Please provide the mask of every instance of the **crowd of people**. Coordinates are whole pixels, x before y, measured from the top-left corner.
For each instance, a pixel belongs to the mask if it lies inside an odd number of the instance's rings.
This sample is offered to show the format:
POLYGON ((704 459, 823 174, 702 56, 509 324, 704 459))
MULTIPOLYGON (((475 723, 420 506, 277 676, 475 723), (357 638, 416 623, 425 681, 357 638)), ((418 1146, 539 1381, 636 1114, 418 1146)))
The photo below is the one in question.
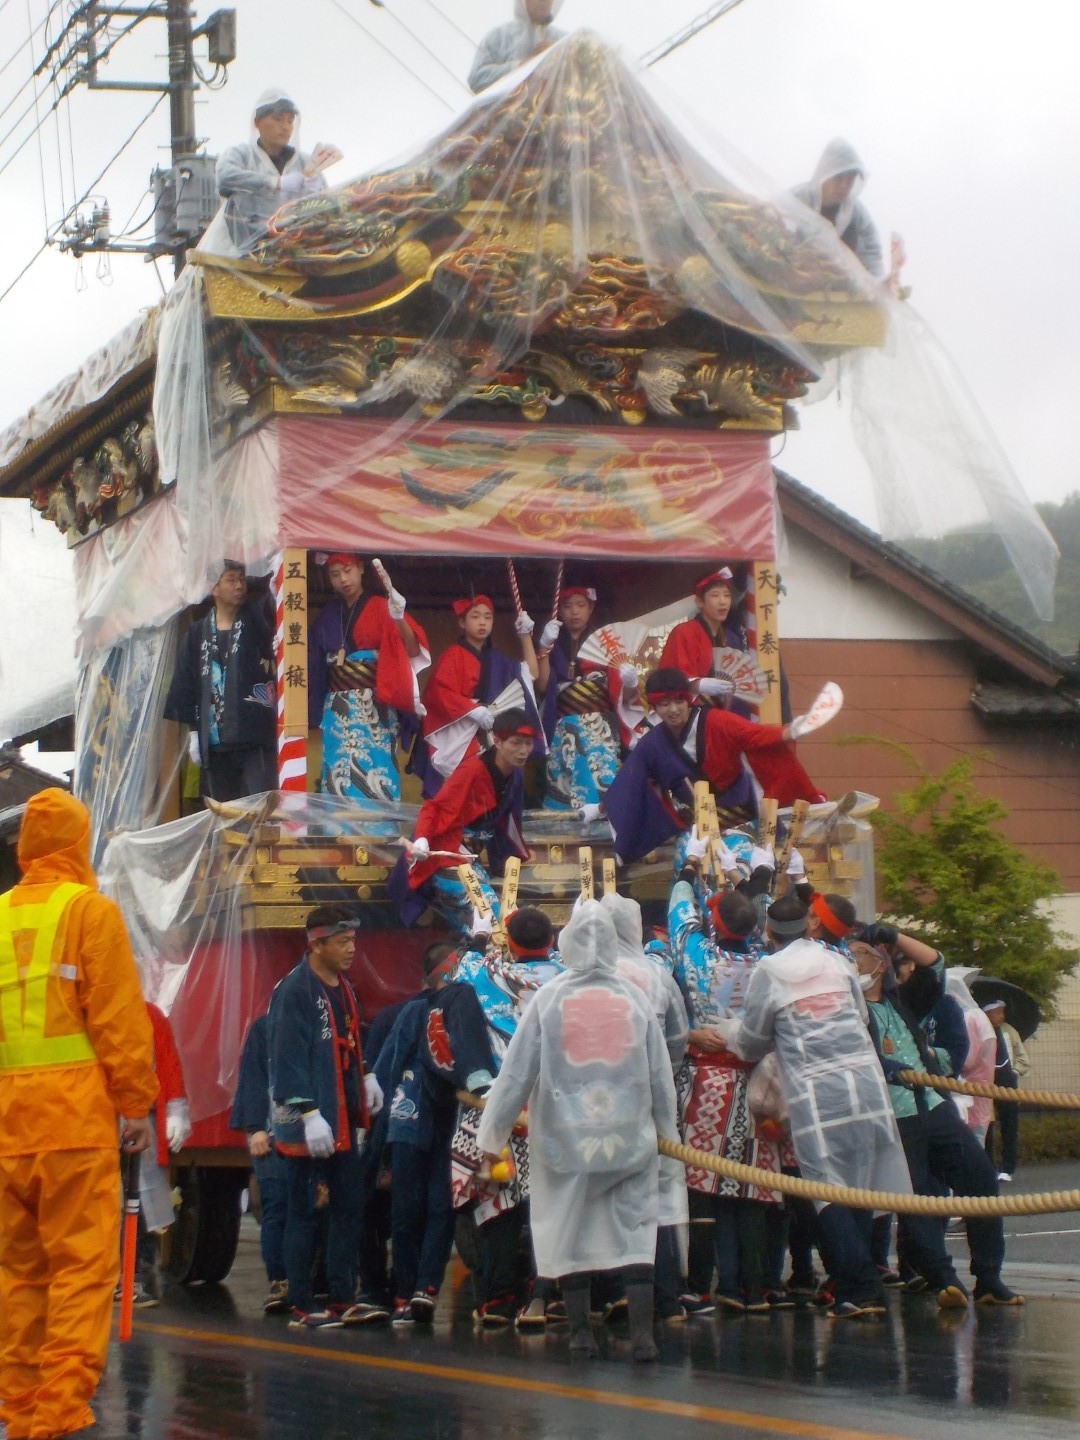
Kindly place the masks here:
POLYGON ((541 908, 518 908, 505 918, 505 940, 493 940, 493 916, 474 906, 469 938, 428 947, 423 992, 379 1014, 366 1034, 348 977, 359 921, 346 907, 322 906, 307 917, 307 951, 250 1031, 232 1123, 248 1131, 263 1198, 263 1250, 270 1287, 265 1306, 304 1328, 431 1324, 454 1242, 472 1273, 477 1324, 531 1330, 566 1324, 572 1353, 595 1354, 594 1321, 625 1316, 635 1358, 655 1356, 654 1322, 676 1323, 720 1310, 751 1316, 810 1304, 835 1321, 883 1315, 886 1288, 931 1293, 942 1308, 1023 1303, 1003 1281, 1004 1239, 1000 1218, 966 1221, 973 1295, 947 1251, 945 1221, 912 1215, 894 1216, 840 1204, 787 1199, 775 1190, 657 1154, 658 1138, 768 1172, 898 1194, 997 1195, 999 1178, 974 1126, 946 1095, 907 1082, 905 1071, 963 1075, 968 1047, 964 1010, 947 983, 943 957, 919 939, 878 923, 860 924, 849 900, 809 889, 797 850, 777 887, 774 854, 733 833, 719 889, 711 879, 710 845, 691 828, 672 887, 666 925, 646 936, 640 906, 618 892, 580 901, 558 936, 541 908))

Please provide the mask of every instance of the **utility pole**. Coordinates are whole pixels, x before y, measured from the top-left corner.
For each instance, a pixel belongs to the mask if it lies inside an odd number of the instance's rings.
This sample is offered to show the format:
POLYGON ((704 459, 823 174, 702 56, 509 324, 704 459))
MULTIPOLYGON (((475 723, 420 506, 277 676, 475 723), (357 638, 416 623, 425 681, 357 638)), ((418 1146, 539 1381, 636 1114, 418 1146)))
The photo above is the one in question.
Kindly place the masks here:
POLYGON ((64 94, 80 83, 92 90, 154 91, 169 94, 171 165, 154 171, 151 177, 155 234, 152 242, 135 242, 111 236, 107 201, 86 215, 74 210, 64 222, 60 247, 78 256, 88 252, 137 253, 149 259, 172 253, 175 275, 183 269, 186 247, 197 239, 218 206, 213 157, 198 153, 201 141, 195 132, 194 98, 200 83, 223 83, 226 70, 236 54, 236 10, 218 9, 196 30, 190 0, 154 0, 143 6, 99 0, 83 0, 73 10, 63 30, 49 48, 34 74, 41 75, 53 61, 52 78, 56 83, 65 70, 64 94), (130 31, 148 19, 167 22, 168 81, 101 79, 98 68, 130 31), (206 76, 194 57, 194 40, 205 37, 213 73, 206 76), (128 21, 114 39, 107 39, 111 22, 128 21))
POLYGON ((194 153, 198 142, 195 134, 194 95, 196 88, 191 13, 187 0, 167 0, 168 61, 171 131, 171 149, 173 164, 177 163, 180 158, 194 153))

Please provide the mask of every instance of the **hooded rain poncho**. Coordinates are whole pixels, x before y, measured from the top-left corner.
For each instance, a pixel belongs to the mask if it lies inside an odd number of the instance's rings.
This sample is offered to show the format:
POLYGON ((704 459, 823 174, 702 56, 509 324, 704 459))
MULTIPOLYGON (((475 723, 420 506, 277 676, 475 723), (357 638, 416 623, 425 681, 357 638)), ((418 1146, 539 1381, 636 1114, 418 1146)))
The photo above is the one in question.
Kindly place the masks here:
POLYGON ((809 939, 799 939, 758 961, 748 987, 742 1023, 729 1042, 730 1050, 748 1060, 758 1060, 775 1046, 795 1151, 803 1178, 835 1184, 911 1194, 911 1182, 882 1069, 867 1028, 865 1007, 853 969, 840 955, 809 939))
POLYGON ((521 1019, 487 1103, 477 1140, 483 1150, 498 1154, 526 1100, 529 1110, 531 1213, 534 1249, 539 1273, 552 1276, 654 1263, 658 1217, 657 1136, 677 1141, 676 1098, 670 1063, 661 1029, 640 990, 617 975, 617 939, 613 922, 599 901, 587 901, 562 932, 560 951, 567 970, 537 992, 521 1019))

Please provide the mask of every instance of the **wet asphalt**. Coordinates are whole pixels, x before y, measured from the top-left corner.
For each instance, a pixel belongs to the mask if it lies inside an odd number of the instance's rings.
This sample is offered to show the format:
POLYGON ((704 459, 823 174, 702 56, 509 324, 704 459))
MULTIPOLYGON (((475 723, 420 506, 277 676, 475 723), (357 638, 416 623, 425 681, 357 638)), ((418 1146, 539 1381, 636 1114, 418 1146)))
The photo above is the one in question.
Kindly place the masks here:
MULTIPOLYGON (((158 1309, 137 1312, 133 1342, 111 1346, 108 1373, 99 1391, 97 1440, 242 1440, 361 1437, 365 1440, 457 1440, 609 1440, 712 1432, 721 1437, 796 1436, 820 1440, 935 1440, 939 1437, 1075 1437, 1080 1425, 1080 1245, 1080 1214, 1009 1221, 1009 1283, 1029 1296, 1024 1309, 940 1313, 933 1297, 891 1295, 885 1320, 832 1322, 813 1311, 776 1313, 762 1318, 711 1317, 658 1328, 660 1363, 635 1367, 625 1337, 600 1329, 601 1358, 594 1362, 570 1362, 564 1328, 533 1337, 473 1330, 469 1282, 457 1260, 450 1267, 434 1326, 302 1332, 260 1312, 264 1285, 253 1220, 245 1219, 237 1264, 223 1286, 171 1288, 158 1309)), ((1080 1165, 1017 1174, 1017 1190, 1080 1186, 1080 1165)), ((962 1255, 963 1238, 950 1243, 962 1255)))

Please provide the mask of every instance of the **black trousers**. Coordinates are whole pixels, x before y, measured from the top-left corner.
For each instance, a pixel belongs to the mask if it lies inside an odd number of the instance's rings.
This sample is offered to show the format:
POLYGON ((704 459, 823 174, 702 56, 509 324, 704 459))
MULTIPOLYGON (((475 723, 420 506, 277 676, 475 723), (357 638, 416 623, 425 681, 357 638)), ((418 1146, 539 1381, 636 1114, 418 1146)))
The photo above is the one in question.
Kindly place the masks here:
POLYGON ((277 753, 270 747, 258 746, 228 747, 211 747, 201 772, 201 793, 218 801, 227 801, 275 789, 277 785, 277 753))
MULTIPOLYGON (((942 1185, 958 1195, 997 1196, 999 1189, 994 1165, 951 1103, 946 1101, 931 1109, 897 1121, 915 1193, 938 1194, 942 1185)), ((940 1219, 913 1215, 905 1217, 905 1230, 914 1266, 934 1285, 945 1285, 956 1273, 945 1247, 943 1229, 940 1219)), ((1001 1218, 966 1219, 971 1273, 981 1282, 990 1283, 998 1277, 1004 1258, 1004 1232, 1001 1218)))
POLYGON ((993 1161, 995 1135, 1000 1136, 1000 1153, 998 1169, 1003 1173, 1011 1175, 1015 1172, 1018 1161, 1018 1151, 1019 1107, 1012 1102, 1003 1102, 994 1106, 994 1119, 987 1132, 985 1146, 987 1152, 993 1161))

